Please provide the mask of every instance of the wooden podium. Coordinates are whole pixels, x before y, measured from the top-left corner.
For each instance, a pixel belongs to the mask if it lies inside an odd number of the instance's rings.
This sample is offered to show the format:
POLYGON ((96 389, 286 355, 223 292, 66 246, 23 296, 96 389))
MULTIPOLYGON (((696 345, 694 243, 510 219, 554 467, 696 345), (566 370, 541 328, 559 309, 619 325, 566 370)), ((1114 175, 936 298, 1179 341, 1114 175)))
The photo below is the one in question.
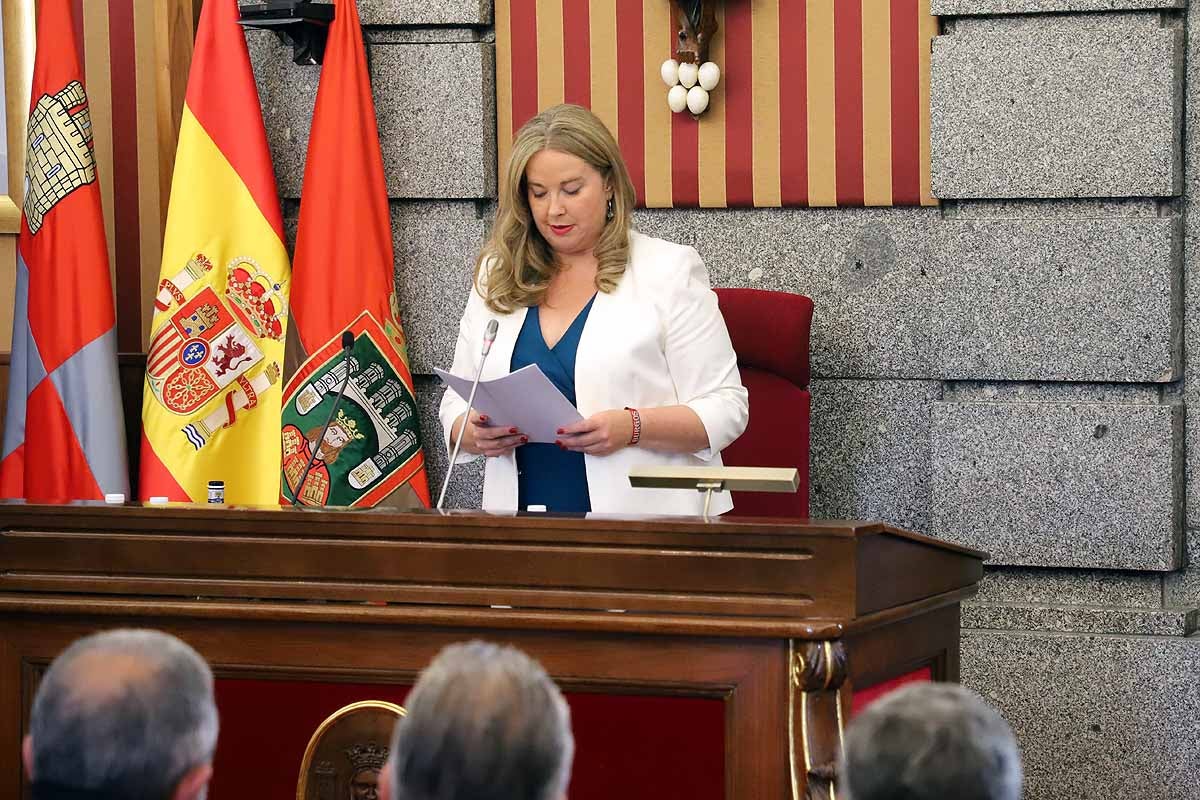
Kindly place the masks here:
MULTIPOLYGON (((132 625, 166 629, 186 639, 211 662, 218 679, 407 685, 443 645, 472 637, 510 642, 537 657, 567 693, 710 699, 723 709, 723 758, 711 796, 737 800, 827 797, 854 692, 925 667, 936 681, 958 679, 960 601, 974 593, 985 555, 876 523, 748 519, 409 513, 208 507, 0 504, 0 796, 17 798, 23 781, 17 754, 38 677, 52 658, 73 639, 97 629, 132 625)), ((236 733, 223 706, 222 745, 236 733)), ((577 770, 572 798, 591 797, 577 770)), ((296 763, 281 785, 294 787, 296 763)), ((589 757, 581 740, 577 763, 589 757)), ((213 791, 213 800, 235 795, 213 791)))

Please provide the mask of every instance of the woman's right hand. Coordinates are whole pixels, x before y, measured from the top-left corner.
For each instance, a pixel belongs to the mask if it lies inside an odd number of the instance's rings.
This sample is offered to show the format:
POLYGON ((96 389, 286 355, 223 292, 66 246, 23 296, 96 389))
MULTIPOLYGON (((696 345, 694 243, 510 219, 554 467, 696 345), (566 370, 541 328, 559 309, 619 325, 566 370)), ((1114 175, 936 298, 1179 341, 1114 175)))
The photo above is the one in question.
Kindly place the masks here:
POLYGON ((515 427, 501 428, 491 424, 489 418, 472 410, 470 423, 464 426, 462 415, 454 423, 454 431, 462 437, 461 450, 476 455, 482 455, 486 457, 497 457, 509 454, 517 447, 528 442, 528 438, 515 427))

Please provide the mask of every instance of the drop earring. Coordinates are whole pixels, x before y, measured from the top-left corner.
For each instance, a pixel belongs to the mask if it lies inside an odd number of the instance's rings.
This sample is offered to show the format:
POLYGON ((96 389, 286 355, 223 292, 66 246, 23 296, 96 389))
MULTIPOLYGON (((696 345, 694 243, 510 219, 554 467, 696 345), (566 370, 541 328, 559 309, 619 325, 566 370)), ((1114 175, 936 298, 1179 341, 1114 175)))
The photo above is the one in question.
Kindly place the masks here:
POLYGON ((609 196, 606 207, 606 221, 611 221, 615 215, 615 206, 613 197, 609 196))

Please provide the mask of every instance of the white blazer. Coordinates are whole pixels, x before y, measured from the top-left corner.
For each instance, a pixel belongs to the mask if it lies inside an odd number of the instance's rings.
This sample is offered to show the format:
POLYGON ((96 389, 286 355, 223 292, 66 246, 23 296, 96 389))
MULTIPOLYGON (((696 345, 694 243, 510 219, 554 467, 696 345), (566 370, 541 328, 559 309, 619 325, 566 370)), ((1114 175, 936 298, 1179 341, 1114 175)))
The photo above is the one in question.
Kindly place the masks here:
MULTIPOLYGON (((578 344, 575 379, 578 410, 585 418, 602 410, 687 405, 701 418, 711 447, 693 454, 666 453, 630 446, 606 456, 584 455, 592 512, 701 515, 704 496, 695 490, 631 488, 627 472, 634 465, 721 465, 720 451, 742 434, 748 421, 748 394, 741 382, 735 354, 703 263, 695 249, 631 232, 630 261, 614 292, 597 294, 578 344)), ((506 315, 489 311, 480 295, 473 288, 463 314, 451 373, 472 378, 477 370, 486 323, 494 317, 499 323, 497 336, 482 372, 483 381, 509 373, 513 350, 528 309, 522 308, 506 315)), ((486 460, 482 508, 489 510, 516 510, 518 502, 516 458, 511 455, 486 460)), ((448 388, 441 401, 440 415, 447 447, 452 423, 467 410, 465 401, 448 388)), ((709 514, 724 513, 734 507, 727 491, 714 495, 709 514)), ((460 451, 459 464, 478 457, 460 451)))

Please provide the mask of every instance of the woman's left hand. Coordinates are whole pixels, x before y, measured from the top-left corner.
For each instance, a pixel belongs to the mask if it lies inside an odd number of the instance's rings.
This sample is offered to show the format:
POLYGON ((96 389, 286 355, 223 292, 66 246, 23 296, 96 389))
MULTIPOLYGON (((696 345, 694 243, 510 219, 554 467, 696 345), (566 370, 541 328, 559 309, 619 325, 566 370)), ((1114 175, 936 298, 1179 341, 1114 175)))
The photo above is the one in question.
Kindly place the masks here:
POLYGON ((595 414, 585 419, 559 429, 557 443, 565 449, 592 455, 608 455, 629 445, 633 432, 633 423, 631 413, 622 409, 612 409, 595 414))

